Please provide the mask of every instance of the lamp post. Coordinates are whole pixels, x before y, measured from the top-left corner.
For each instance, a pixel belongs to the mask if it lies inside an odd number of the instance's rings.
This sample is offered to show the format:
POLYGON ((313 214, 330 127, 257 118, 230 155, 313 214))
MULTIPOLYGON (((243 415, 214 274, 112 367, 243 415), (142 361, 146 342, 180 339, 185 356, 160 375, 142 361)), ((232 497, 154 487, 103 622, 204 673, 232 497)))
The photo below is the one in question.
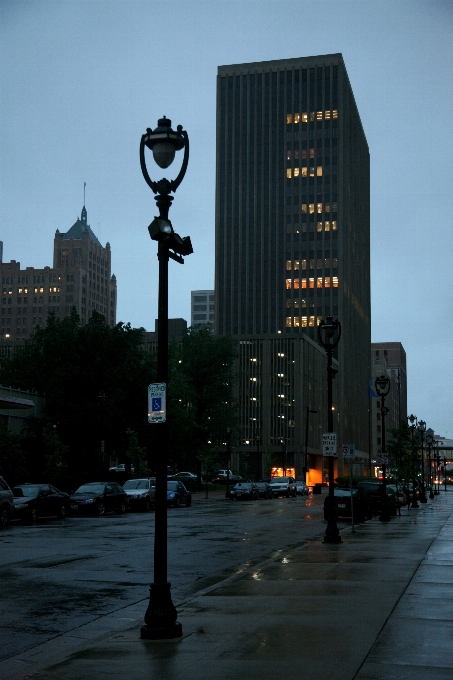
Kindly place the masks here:
POLYGON ((385 418, 388 412, 388 408, 385 405, 385 398, 388 394, 390 389, 390 379, 387 374, 383 374, 375 380, 375 385, 377 393, 380 398, 380 404, 382 428, 382 454, 381 452, 383 476, 381 514, 379 520, 383 522, 391 521, 387 506, 386 481, 386 469, 388 461, 388 456, 386 450, 386 439, 385 418))
POLYGON ((310 414, 316 414, 319 412, 316 410, 310 409, 309 406, 306 406, 306 412, 305 435, 304 468, 304 481, 306 485, 307 478, 306 477, 308 469, 308 439, 309 417, 310 414))
POLYGON ((424 437, 426 429, 426 422, 422 420, 418 425, 418 430, 420 434, 421 444, 421 473, 422 471, 421 481, 422 485, 421 486, 420 503, 426 503, 427 501, 425 487, 424 457, 424 437))
POLYGON ((432 485, 432 474, 431 453, 431 449, 434 439, 433 435, 430 432, 426 437, 426 442, 428 446, 428 467, 429 473, 428 471, 429 494, 429 498, 433 500, 434 496, 432 485))
MULTIPOLYGON (((410 422, 410 427, 412 431, 411 444, 411 450, 412 458, 411 463, 414 467, 414 445, 415 429, 417 425, 417 417, 412 414, 407 418, 410 422)), ((415 478, 415 474, 414 472, 412 483, 413 481, 413 490, 411 508, 419 508, 416 497, 415 478)))
POLYGON ((229 476, 231 461, 231 440, 232 428, 229 426, 226 427, 227 441, 227 485, 225 497, 228 499, 230 496, 230 492, 229 488, 230 484, 230 476, 229 476))
POLYGON ((435 458, 436 456, 436 468, 437 488, 437 495, 440 495, 440 454, 438 449, 435 458))
MULTIPOLYGON (((159 214, 148 227, 151 239, 158 242, 159 280, 158 299, 158 332, 157 381, 166 387, 168 380, 168 263, 170 258, 181 264, 185 263, 182 257, 193 253, 190 237, 181 238, 174 231, 168 215, 174 196, 170 195, 176 191, 185 175, 189 156, 189 142, 187 132, 178 126, 176 132, 171 129, 171 121, 164 116, 155 130, 148 129, 141 138, 140 149, 140 164, 144 179, 155 195, 155 199, 159 214), (151 179, 147 169, 145 157, 145 147, 151 150, 156 164, 162 169, 169 167, 175 158, 175 152, 184 149, 184 155, 180 171, 175 180, 163 178, 156 182, 151 179)), ((141 629, 141 639, 167 639, 182 636, 182 626, 177 620, 177 613, 171 598, 171 585, 167 580, 167 497, 168 431, 166 417, 156 422, 159 454, 156 459, 155 533, 154 546, 154 581, 150 586, 150 600, 145 616, 145 624, 141 629)))
MULTIPOLYGON (((341 323, 337 320, 334 321, 332 316, 327 316, 326 320, 322 320, 318 326, 318 341, 326 352, 327 358, 327 374, 328 396, 327 403, 328 413, 328 432, 333 434, 333 414, 332 407, 333 403, 332 382, 337 372, 332 365, 333 353, 339 342, 341 335, 341 323)), ((329 493, 328 516, 328 522, 324 538, 324 543, 341 543, 341 538, 336 522, 334 500, 334 465, 333 456, 329 455, 329 493)))
POLYGON ((257 458, 256 465, 256 481, 258 481, 261 476, 262 467, 261 464, 260 441, 261 443, 261 434, 258 430, 255 434, 255 439, 257 448, 257 452, 256 454, 257 458))

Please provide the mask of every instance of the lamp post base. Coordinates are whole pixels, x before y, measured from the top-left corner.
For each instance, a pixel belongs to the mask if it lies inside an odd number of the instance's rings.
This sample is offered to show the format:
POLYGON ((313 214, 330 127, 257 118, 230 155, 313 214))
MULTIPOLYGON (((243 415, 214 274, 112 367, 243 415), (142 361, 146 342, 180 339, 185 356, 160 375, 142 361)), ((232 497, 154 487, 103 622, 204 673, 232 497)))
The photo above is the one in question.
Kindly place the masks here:
POLYGON ((434 499, 434 495, 432 487, 430 489, 429 497, 431 500, 434 499))
POLYGON ((151 584, 150 589, 150 598, 148 608, 145 615, 145 625, 141 627, 140 639, 169 639, 182 636, 182 625, 177 620, 177 612, 171 599, 171 583, 164 584, 151 584))
POLYGON ((342 540, 337 526, 335 520, 329 519, 323 541, 325 543, 333 543, 338 544, 342 542, 342 540))
POLYGON ((385 513, 384 515, 384 513, 379 516, 379 521, 384 522, 390 522, 391 520, 391 518, 389 514, 385 513))

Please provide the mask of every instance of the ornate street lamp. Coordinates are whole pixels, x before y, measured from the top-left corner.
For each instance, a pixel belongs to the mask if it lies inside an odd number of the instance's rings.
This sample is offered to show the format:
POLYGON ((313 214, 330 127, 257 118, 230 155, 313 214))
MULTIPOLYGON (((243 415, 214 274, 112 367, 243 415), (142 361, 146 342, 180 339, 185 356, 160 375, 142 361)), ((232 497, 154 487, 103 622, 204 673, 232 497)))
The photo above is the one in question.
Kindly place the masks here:
POLYGON ((388 412, 388 408, 385 405, 385 398, 388 394, 390 389, 390 379, 387 374, 383 374, 375 379, 376 392, 380 398, 382 430, 382 451, 381 455, 383 475, 381 514, 379 518, 380 521, 386 522, 390 521, 390 517, 387 506, 386 479, 386 469, 388 461, 388 455, 386 451, 386 441, 385 418, 388 412))
POLYGON ((429 470, 428 474, 429 494, 429 498, 432 500, 434 496, 432 481, 432 475, 431 452, 431 448, 434 441, 434 437, 430 432, 426 436, 426 442, 428 446, 428 470, 429 470))
POLYGON ((418 430, 420 434, 421 444, 421 470, 422 474, 421 479, 422 484, 420 498, 420 503, 426 503, 427 501, 425 487, 424 457, 424 437, 426 429, 426 422, 422 420, 418 425, 418 430))
MULTIPOLYGON (((327 357, 327 371, 328 397, 327 402, 328 414, 328 432, 333 434, 333 415, 332 406, 333 404, 332 381, 338 371, 332 367, 332 360, 334 351, 338 344, 341 336, 341 323, 337 320, 334 321, 332 316, 327 316, 326 320, 322 320, 318 326, 318 341, 325 350, 327 357)), ((334 466, 333 455, 329 455, 329 493, 328 516, 328 522, 324 538, 324 543, 341 543, 341 537, 336 523, 334 499, 334 466)))
MULTIPOLYGON (((168 217, 169 209, 174 198, 170 193, 175 192, 184 177, 187 167, 189 155, 189 142, 187 132, 178 126, 176 132, 171 129, 171 121, 164 116, 155 130, 148 129, 141 139, 140 148, 140 163, 143 177, 155 195, 155 200, 160 213, 148 227, 151 239, 158 242, 159 278, 158 303, 158 335, 157 380, 166 389, 168 381, 168 263, 170 258, 181 264, 185 263, 182 257, 193 253, 190 237, 181 238, 175 233, 168 217), (152 151, 154 160, 160 168, 165 169, 174 161, 176 151, 184 149, 184 154, 180 172, 174 180, 163 178, 156 182, 151 179, 147 169, 145 158, 145 147, 152 151)), ((159 454, 156 458, 155 531, 154 550, 154 581, 150 586, 150 600, 145 616, 145 624, 141 629, 141 639, 167 639, 182 636, 182 626, 177 620, 177 613, 171 598, 171 584, 167 582, 167 496, 168 429, 165 416, 160 422, 156 421, 159 454)))

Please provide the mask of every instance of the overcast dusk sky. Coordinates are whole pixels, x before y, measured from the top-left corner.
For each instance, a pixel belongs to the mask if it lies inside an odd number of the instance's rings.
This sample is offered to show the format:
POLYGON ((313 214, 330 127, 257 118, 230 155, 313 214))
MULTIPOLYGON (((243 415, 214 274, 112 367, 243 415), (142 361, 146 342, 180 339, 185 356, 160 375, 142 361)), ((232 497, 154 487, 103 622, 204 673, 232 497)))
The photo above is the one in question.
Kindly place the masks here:
POLYGON ((164 114, 189 132, 191 154, 186 178, 178 189, 170 216, 180 236, 191 235, 194 251, 182 266, 170 260, 169 316, 184 318, 190 323, 190 291, 214 287, 215 116, 217 67, 221 65, 342 52, 371 153, 371 244, 372 342, 401 341, 408 355, 408 409, 442 436, 453 437, 453 174, 452 170, 453 64, 453 2, 446 0, 268 0, 212 1, 134 0, 1 0, 0 5, 0 155, 0 239, 4 243, 3 261, 18 260, 23 268, 52 266, 54 230, 67 231, 81 213, 85 181, 88 222, 104 246, 108 240, 112 250, 112 270, 118 281, 117 319, 152 331, 157 313, 157 246, 150 241, 147 228, 156 213, 153 197, 141 174, 138 151, 141 135, 164 114))

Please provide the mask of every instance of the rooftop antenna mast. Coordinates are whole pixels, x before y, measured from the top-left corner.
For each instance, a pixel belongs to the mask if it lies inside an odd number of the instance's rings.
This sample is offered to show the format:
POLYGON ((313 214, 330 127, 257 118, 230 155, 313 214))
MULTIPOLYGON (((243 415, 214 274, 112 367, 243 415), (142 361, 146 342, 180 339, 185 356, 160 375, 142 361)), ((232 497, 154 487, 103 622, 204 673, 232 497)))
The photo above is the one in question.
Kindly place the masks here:
POLYGON ((86 182, 84 182, 84 201, 83 205, 85 206, 85 194, 86 182))

